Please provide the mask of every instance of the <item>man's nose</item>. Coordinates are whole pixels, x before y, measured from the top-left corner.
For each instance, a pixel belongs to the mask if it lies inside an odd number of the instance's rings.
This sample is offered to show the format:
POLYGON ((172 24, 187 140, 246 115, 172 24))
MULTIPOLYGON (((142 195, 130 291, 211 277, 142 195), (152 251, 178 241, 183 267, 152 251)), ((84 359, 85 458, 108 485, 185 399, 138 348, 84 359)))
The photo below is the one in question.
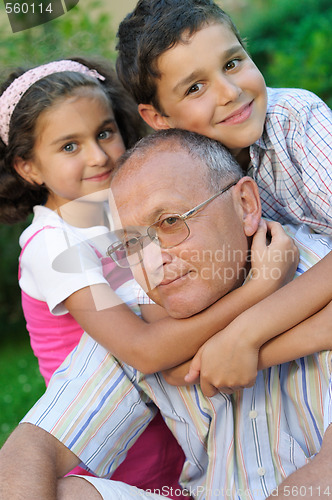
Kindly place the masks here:
MULTIPOLYGON (((156 287, 163 281, 164 277, 164 265, 172 261, 170 254, 159 246, 158 243, 149 240, 149 242, 144 245, 142 251, 143 252, 141 265, 141 273, 144 277, 145 283, 144 289, 149 291, 154 289, 156 287)), ((134 269, 134 276, 135 274, 135 267, 134 269)))
POLYGON ((147 240, 143 245, 143 258, 144 266, 147 272, 153 274, 162 272, 163 266, 168 263, 172 262, 172 258, 169 252, 167 252, 167 249, 163 249, 158 243, 150 240, 147 240))

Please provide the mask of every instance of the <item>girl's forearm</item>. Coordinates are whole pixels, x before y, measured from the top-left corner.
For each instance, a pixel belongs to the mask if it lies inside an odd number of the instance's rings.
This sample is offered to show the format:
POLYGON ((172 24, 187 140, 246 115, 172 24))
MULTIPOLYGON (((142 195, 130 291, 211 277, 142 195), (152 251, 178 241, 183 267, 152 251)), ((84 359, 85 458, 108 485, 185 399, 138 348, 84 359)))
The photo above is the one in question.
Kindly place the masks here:
POLYGON ((224 328, 240 314, 263 298, 268 292, 262 289, 261 284, 250 281, 241 287, 233 291, 200 313, 192 317, 184 319, 175 319, 167 317, 150 324, 137 317, 126 305, 120 304, 113 291, 105 285, 95 285, 98 289, 98 294, 103 297, 105 304, 114 302, 114 306, 101 310, 96 310, 93 298, 96 294, 94 287, 89 287, 74 294, 66 300, 66 307, 86 332, 115 356, 128 364, 145 373, 151 373, 174 367, 193 357, 203 343, 220 330, 224 328))
POLYGON ((140 362, 145 364, 139 368, 143 373, 150 373, 174 367, 192 358, 203 344, 216 333, 224 328, 243 312, 257 303, 271 293, 271 289, 263 288, 259 282, 250 281, 241 287, 234 290, 203 311, 189 318, 181 319, 165 318, 146 326, 142 330, 142 337, 139 333, 137 346, 140 351, 140 362))

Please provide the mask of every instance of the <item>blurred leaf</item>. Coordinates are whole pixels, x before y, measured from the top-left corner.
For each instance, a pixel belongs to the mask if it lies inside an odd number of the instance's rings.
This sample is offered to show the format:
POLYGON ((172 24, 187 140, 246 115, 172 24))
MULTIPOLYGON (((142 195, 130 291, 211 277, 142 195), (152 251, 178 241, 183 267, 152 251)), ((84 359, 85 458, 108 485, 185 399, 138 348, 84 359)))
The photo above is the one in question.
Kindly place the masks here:
POLYGON ((45 384, 43 379, 39 372, 37 360, 34 356, 31 349, 27 336, 25 341, 10 343, 1 344, 1 352, 0 375, 1 384, 0 403, 0 447, 27 412, 42 394, 45 390, 45 384))
POLYGON ((0 2, 0 57, 2 68, 11 68, 22 65, 27 66, 37 65, 55 59, 79 55, 96 55, 115 60, 114 44, 115 34, 110 30, 111 22, 110 15, 102 10, 102 2, 97 0, 89 3, 89 8, 81 8, 80 4, 73 8, 69 14, 60 17, 43 25, 14 34, 9 31, 7 19, 0 2))
POLYGON ((332 17, 332 5, 330 0, 272 0, 265 2, 258 0, 252 0, 244 5, 240 12, 236 12, 233 16, 238 25, 243 36, 247 39, 249 51, 253 59, 265 77, 267 84, 272 87, 291 87, 304 88, 312 91, 318 95, 331 107, 332 103, 332 39, 331 35, 332 17))

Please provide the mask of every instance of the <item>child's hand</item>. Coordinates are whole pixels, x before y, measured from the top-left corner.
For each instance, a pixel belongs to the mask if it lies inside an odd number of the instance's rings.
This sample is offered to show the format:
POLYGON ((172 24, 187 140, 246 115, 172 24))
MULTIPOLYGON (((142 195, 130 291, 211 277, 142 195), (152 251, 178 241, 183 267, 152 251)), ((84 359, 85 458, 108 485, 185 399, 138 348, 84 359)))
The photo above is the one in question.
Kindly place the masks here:
POLYGON ((174 386, 192 385, 193 384, 199 383, 199 372, 197 377, 192 376, 189 381, 185 380, 191 365, 191 360, 183 363, 175 367, 162 371, 162 374, 167 383, 174 386))
MULTIPOLYGON (((199 375, 202 391, 207 396, 212 396, 218 392, 232 393, 236 390, 253 385, 257 376, 259 348, 265 341, 256 325, 247 322, 243 313, 224 329, 216 334, 203 345, 193 359, 188 373, 185 378, 186 383, 195 383, 199 375)), ((245 286, 251 287, 251 293, 257 293, 261 299, 269 295, 287 283, 293 278, 299 259, 299 252, 293 241, 285 232, 279 223, 262 220, 252 242, 251 252, 252 272, 251 280, 245 286), (271 241, 267 244, 267 234, 271 235, 271 241)))
POLYGON ((282 227, 278 222, 266 221, 262 219, 258 229, 253 238, 251 250, 252 278, 262 284, 263 287, 267 287, 269 293, 275 291, 290 281, 294 276, 299 260, 299 252, 292 238, 287 235, 282 227), (267 244, 267 235, 271 235, 271 242, 267 244))
POLYGON ((200 383, 202 391, 204 395, 210 397, 214 395, 218 392, 231 393, 239 389, 246 387, 251 387, 255 382, 257 374, 258 358, 260 345, 256 346, 254 340, 246 333, 244 333, 235 320, 227 327, 215 335, 202 346, 192 360, 189 371, 185 378, 186 383, 195 383, 198 375, 200 375, 200 383))

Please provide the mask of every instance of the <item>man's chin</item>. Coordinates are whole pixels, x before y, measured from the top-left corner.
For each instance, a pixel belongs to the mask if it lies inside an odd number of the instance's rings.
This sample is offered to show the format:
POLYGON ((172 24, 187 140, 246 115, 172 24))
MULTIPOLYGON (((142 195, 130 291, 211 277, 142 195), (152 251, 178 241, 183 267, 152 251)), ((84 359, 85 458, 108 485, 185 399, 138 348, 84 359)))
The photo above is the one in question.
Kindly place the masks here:
POLYGON ((184 319, 195 315, 212 305, 220 297, 215 293, 211 293, 211 291, 203 289, 204 290, 199 289, 199 291, 188 288, 181 288, 176 294, 173 289, 171 294, 167 287, 158 287, 148 292, 149 297, 155 302, 166 310, 169 316, 175 319, 184 319))
POLYGON ((188 318, 197 314, 201 312, 209 307, 217 301, 222 295, 218 293, 208 293, 205 289, 205 294, 203 290, 198 296, 197 294, 189 296, 182 297, 178 296, 171 296, 163 297, 161 293, 158 298, 160 300, 159 304, 166 309, 167 313, 172 317, 176 319, 183 319, 188 318))
POLYGON ((162 305, 166 310, 169 315, 170 316, 175 319, 183 319, 188 318, 197 314, 207 307, 209 306, 205 306, 199 305, 201 306, 196 306, 192 304, 173 305, 164 303, 162 305))
POLYGON ((150 291, 148 295, 156 304, 164 308, 167 312, 169 316, 175 319, 182 319, 190 317, 195 314, 201 311, 197 311, 193 312, 191 307, 190 309, 182 304, 180 308, 179 303, 173 304, 166 300, 166 301, 161 299, 160 296, 150 291))

